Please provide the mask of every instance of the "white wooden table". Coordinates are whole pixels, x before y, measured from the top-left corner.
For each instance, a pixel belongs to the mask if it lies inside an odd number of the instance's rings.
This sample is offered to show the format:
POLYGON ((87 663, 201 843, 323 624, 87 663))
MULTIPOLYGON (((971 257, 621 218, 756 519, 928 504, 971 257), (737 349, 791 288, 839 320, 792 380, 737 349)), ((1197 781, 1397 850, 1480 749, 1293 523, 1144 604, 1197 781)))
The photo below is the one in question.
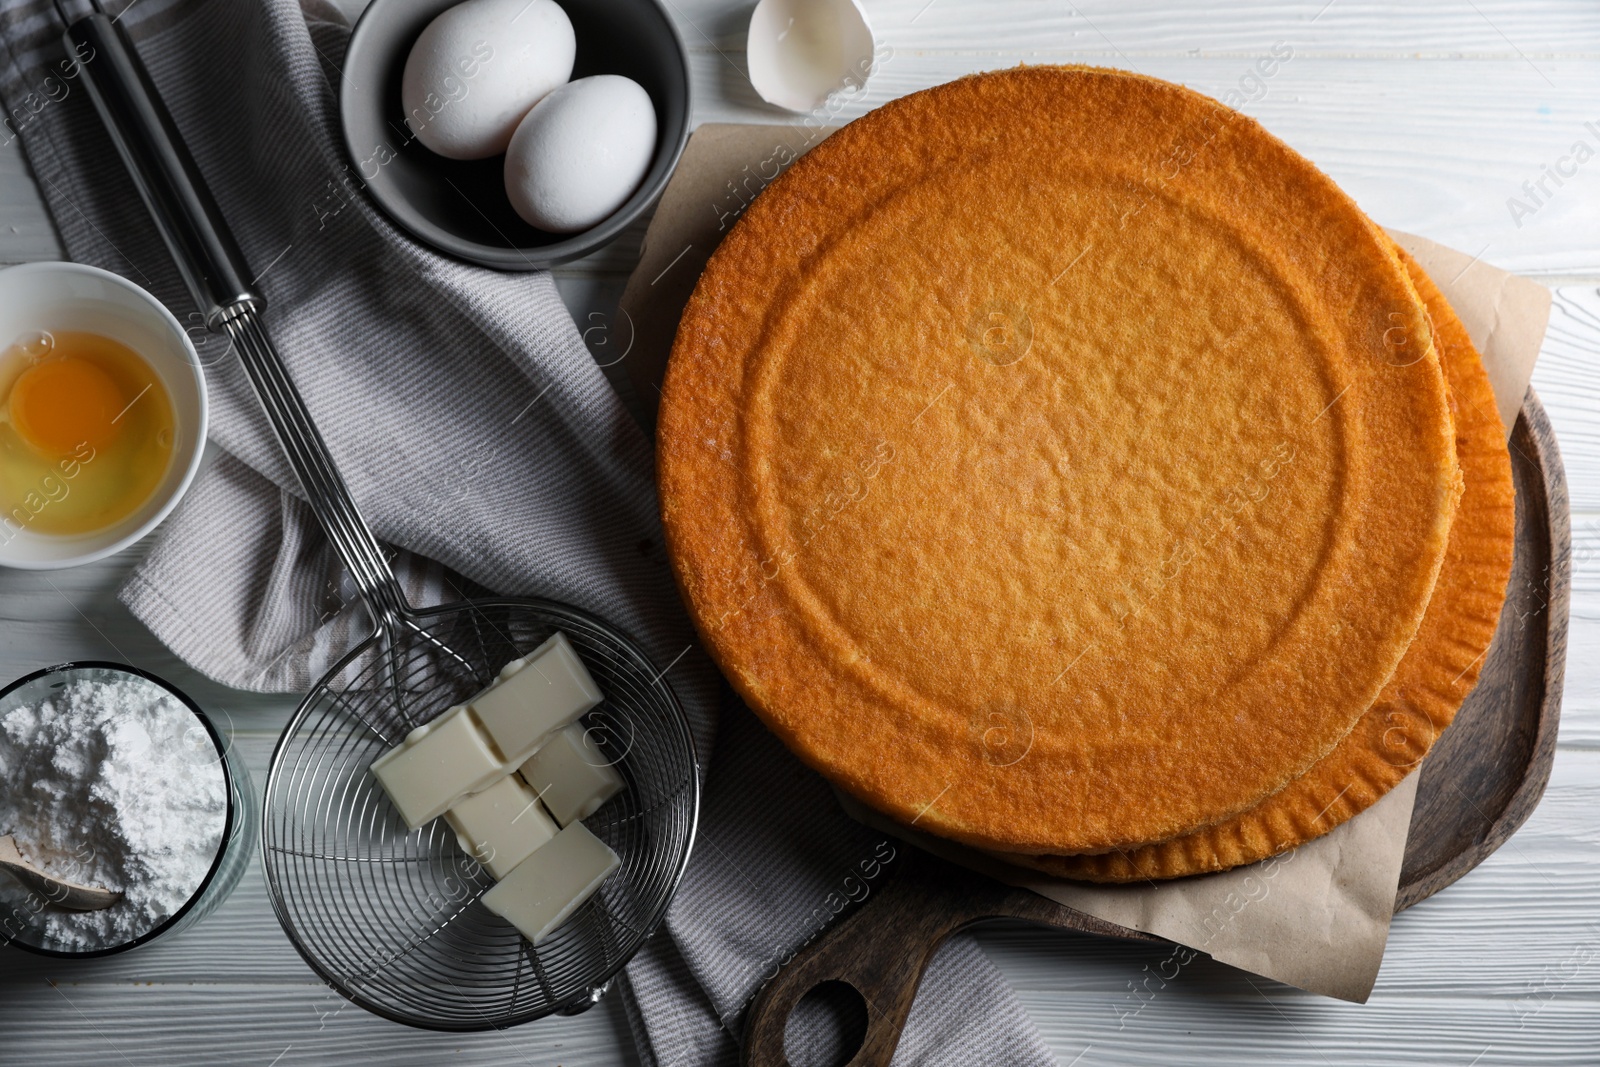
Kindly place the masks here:
MULTIPOLYGON (((1201 960, 1165 986, 1151 975, 1160 952, 1019 927, 994 928, 981 936, 1064 1065, 1126 1063, 1600 1064, 1600 317, 1600 158, 1589 159, 1534 202, 1522 183, 1538 183, 1548 167, 1572 171, 1575 141, 1600 154, 1600 5, 1591 0, 1432 0, 1413 2, 1239 0, 1217 7, 1050 0, 866 0, 879 40, 893 49, 864 96, 838 113, 845 120, 889 98, 970 72, 1035 61, 1116 65, 1181 82, 1218 97, 1237 88, 1248 111, 1323 167, 1380 222, 1440 240, 1558 288, 1558 310, 1535 380, 1561 440, 1572 491, 1575 561, 1567 686, 1555 769, 1543 804, 1512 842, 1454 888, 1398 917, 1372 1002, 1361 1007, 1335 1003, 1201 960), (1256 59, 1285 44, 1293 51, 1269 79, 1252 75, 1256 59), (1511 197, 1534 209, 1513 217, 1511 197)), ((421 1034, 369 1018, 317 983, 274 922, 259 871, 252 871, 220 912, 173 942, 100 964, 62 965, 0 951, 0 1064, 253 1065, 609 1064, 634 1062, 619 1004, 607 1003, 585 1016, 472 1037, 421 1034)), ((224 721, 258 774, 294 700, 228 691, 185 669, 117 604, 115 590, 139 549, 99 565, 49 574, 0 572, 0 680, 67 658, 108 658, 143 664, 183 686, 224 721)), ((746 83, 742 39, 751 0, 665 0, 692 51, 696 121, 777 121, 746 83)), ((0 261, 14 262, 62 254, 16 144, 0 149, 0 261)), ((562 291, 583 326, 605 323, 636 257, 642 226, 608 249, 559 273, 562 291)))

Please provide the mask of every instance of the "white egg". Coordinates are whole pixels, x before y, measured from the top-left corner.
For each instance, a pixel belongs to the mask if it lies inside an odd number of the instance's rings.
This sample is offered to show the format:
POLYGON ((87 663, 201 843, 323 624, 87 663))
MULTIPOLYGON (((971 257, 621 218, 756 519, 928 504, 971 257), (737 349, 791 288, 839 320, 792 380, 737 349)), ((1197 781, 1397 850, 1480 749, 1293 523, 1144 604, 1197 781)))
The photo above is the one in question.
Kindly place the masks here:
POLYGON ((576 80, 552 92, 536 105, 517 128, 507 149, 505 180, 507 194, 518 214, 531 225, 547 231, 565 233, 586 230, 615 212, 635 191, 651 165, 657 136, 656 113, 647 92, 633 80, 617 75, 598 75, 576 80))
POLYGON ((504 152, 519 122, 540 99, 569 80, 575 57, 575 36, 568 16, 555 0, 467 0, 442 12, 423 30, 408 56, 402 77, 401 96, 407 125, 424 146, 441 155, 462 160, 486 158, 504 152))

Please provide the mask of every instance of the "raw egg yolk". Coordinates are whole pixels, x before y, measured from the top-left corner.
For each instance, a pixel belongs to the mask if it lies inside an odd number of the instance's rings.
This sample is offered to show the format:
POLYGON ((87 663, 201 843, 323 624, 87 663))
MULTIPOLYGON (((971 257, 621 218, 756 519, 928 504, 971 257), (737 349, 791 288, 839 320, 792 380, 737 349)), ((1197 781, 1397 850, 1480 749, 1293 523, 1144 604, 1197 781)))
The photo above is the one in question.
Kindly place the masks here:
POLYGON ((107 372, 88 360, 69 356, 40 362, 23 372, 14 383, 9 398, 9 416, 14 429, 23 440, 43 454, 67 455, 86 443, 97 450, 111 444, 119 430, 117 423, 126 405, 122 390, 107 372))

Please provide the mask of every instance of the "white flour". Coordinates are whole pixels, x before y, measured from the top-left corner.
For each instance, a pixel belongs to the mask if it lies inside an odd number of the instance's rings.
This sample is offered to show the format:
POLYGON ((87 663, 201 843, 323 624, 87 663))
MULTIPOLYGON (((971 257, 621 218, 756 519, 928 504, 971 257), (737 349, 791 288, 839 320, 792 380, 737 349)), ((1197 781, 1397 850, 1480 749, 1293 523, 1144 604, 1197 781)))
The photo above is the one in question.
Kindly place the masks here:
POLYGON ((155 684, 138 677, 87 670, 61 688, 0 715, 0 835, 12 833, 23 856, 48 872, 77 882, 121 890, 124 899, 106 910, 76 913, 45 906, 7 875, 0 874, 1 913, 14 909, 24 926, 44 930, 44 940, 24 933, 23 940, 60 950, 82 951, 113 947, 150 931, 183 905, 203 881, 221 844, 227 803, 224 773, 209 734, 186 706, 155 684))

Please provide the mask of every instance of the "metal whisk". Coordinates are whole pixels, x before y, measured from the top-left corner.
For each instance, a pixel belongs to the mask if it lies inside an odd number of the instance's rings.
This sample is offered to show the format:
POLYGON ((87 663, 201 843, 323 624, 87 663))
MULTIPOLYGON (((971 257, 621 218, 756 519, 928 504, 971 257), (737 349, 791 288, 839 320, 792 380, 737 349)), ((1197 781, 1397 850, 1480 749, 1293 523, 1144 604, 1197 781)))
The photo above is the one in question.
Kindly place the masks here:
POLYGON ((275 910, 292 942, 318 974, 356 1004, 401 1023, 446 1031, 500 1028, 555 1012, 572 1013, 590 1006, 660 921, 687 861, 699 806, 693 741, 681 707, 666 682, 632 640, 603 621, 571 606, 528 598, 484 598, 417 611, 407 601, 258 317, 264 302, 249 286, 246 263, 128 40, 102 11, 71 18, 65 9, 67 47, 80 61, 91 96, 209 327, 227 332, 315 514, 374 619, 374 633, 325 674, 294 713, 273 755, 263 818, 263 859, 275 910), (477 900, 493 882, 439 821, 409 832, 368 770, 371 763, 416 727, 486 686, 506 662, 536 647, 558 629, 565 632, 607 697, 586 719, 592 735, 628 787, 585 822, 622 860, 595 897, 536 949, 477 900))

